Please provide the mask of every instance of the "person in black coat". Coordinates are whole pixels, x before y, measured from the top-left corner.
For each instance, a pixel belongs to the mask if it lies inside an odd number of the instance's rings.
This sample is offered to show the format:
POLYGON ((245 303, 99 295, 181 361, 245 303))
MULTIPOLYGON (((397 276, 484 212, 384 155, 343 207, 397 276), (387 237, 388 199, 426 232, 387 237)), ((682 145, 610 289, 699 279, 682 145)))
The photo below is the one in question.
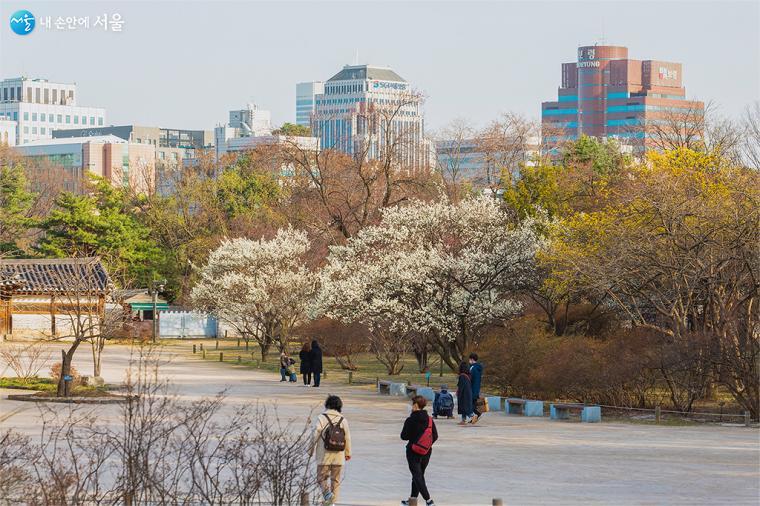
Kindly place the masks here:
MULTIPOLYGON (((425 482, 425 471, 429 463, 432 452, 432 447, 425 456, 412 450, 412 445, 417 443, 427 428, 429 423, 432 422, 432 443, 438 440, 437 428, 425 409, 427 400, 421 396, 414 396, 412 400, 412 411, 409 417, 405 420, 401 435, 402 440, 407 441, 406 450, 406 458, 412 477, 411 498, 417 498, 420 494, 426 502, 426 506, 434 506, 434 502, 431 498, 425 482)), ((410 501, 402 500, 401 505, 408 505, 410 501)))
POLYGON ((322 351, 317 340, 316 339, 312 341, 311 346, 310 358, 311 360, 311 369, 313 374, 314 380, 314 387, 320 387, 320 378, 323 371, 322 351))
POLYGON ((300 372, 303 377, 303 381, 305 386, 310 386, 311 382, 312 369, 311 358, 311 344, 307 341, 303 346, 301 351, 299 352, 300 366, 300 372))
POLYGON ((459 369, 459 374, 457 386, 457 411, 461 416, 461 420, 460 425, 464 425, 469 422, 473 414, 473 404, 471 379, 467 363, 461 362, 459 369))

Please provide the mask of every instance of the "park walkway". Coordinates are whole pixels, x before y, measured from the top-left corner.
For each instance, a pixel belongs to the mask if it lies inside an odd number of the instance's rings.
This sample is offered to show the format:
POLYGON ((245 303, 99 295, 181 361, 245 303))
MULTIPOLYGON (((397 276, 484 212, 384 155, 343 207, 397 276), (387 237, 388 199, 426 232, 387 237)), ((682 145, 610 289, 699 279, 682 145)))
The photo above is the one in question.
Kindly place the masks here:
MULTIPOLYGON (((428 477, 429 488, 438 505, 487 505, 495 497, 502 497, 506 504, 733 504, 757 504, 760 491, 760 443, 757 430, 740 427, 700 426, 677 427, 613 423, 591 424, 551 422, 547 419, 509 417, 490 412, 477 427, 458 427, 455 420, 439 420, 440 441, 435 446, 428 477)), ((368 390, 325 381, 319 390, 279 382, 279 375, 212 362, 177 353, 161 369, 170 378, 181 396, 191 398, 210 396, 226 388, 229 405, 248 401, 276 402, 280 417, 303 420, 318 409, 328 392, 342 396, 352 430, 355 457, 348 463, 341 504, 395 505, 409 493, 409 478, 399 434, 409 404, 398 398, 380 397, 368 390)), ((128 358, 128 348, 111 345, 104 356, 104 376, 109 383, 121 381, 128 358)), ((22 411, 1 425, 32 429, 37 418, 34 406, 23 406, 22 411)), ((0 413, 9 412, 22 404, 2 397, 0 413)), ((77 367, 84 372, 88 371, 87 353, 80 353, 77 367)))

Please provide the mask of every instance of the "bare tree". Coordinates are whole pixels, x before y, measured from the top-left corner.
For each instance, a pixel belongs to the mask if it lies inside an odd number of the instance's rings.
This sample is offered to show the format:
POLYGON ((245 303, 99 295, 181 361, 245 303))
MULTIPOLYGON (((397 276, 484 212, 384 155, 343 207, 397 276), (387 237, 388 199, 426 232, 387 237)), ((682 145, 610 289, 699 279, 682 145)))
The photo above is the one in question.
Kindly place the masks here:
POLYGON ((756 170, 760 170, 760 102, 756 101, 751 105, 746 108, 743 120, 744 131, 743 132, 742 158, 743 162, 746 166, 756 170))
POLYGON ((38 376, 39 372, 46 368, 52 356, 50 349, 40 342, 32 342, 25 344, 12 344, 4 346, 0 349, 0 357, 16 375, 19 378, 26 381, 38 376))

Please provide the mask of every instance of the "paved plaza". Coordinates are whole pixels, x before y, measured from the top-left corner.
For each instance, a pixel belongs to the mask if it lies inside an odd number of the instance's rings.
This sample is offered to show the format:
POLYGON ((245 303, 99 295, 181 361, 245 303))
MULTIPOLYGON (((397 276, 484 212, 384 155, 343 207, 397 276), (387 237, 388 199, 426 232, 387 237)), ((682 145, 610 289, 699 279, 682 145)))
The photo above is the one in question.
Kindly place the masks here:
MULTIPOLYGON (((426 479, 437 505, 491 505, 491 498, 500 497, 509 505, 540 504, 757 504, 760 497, 760 442, 758 429, 723 426, 696 426, 678 427, 614 423, 586 424, 489 414, 475 427, 458 427, 455 420, 439 420, 440 439, 434 448, 426 479)), ((344 412, 351 424, 355 456, 347 466, 341 504, 366 505, 395 505, 409 493, 409 476, 399 435, 402 423, 409 410, 408 403, 398 398, 381 397, 367 389, 334 384, 329 377, 318 390, 279 382, 279 375, 210 362, 203 362, 191 356, 167 353, 168 362, 161 369, 169 377, 179 394, 189 399, 212 395, 226 388, 229 405, 257 400, 276 403, 281 418, 305 420, 311 411, 319 408, 328 392, 340 395, 344 401, 344 412)), ((14 427, 33 434, 39 419, 35 404, 6 400, 7 390, 2 390, 0 413, 22 410, 1 424, 0 428, 14 427)), ((104 354, 104 376, 107 382, 121 382, 130 352, 126 346, 109 346, 104 354)), ((85 375, 90 369, 88 350, 80 350, 74 365, 85 375)), ((98 416, 113 416, 118 408, 114 406, 97 406, 98 416)))

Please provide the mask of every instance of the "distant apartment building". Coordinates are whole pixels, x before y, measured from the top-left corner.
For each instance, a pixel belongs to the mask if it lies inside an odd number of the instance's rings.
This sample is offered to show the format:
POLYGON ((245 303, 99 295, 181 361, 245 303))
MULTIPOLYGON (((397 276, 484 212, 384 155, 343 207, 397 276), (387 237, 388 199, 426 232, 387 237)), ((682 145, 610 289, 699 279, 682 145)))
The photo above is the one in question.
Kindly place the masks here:
POLYGON ((81 191, 88 173, 102 177, 117 187, 127 187, 139 193, 149 193, 155 189, 155 149, 154 145, 133 143, 113 135, 104 135, 43 140, 30 142, 17 146, 14 150, 27 157, 44 159, 50 163, 51 168, 63 170, 62 190, 77 192, 81 191))
POLYGON ((669 114, 689 111, 698 115, 704 112, 703 102, 686 100, 686 91, 682 83, 683 73, 682 64, 655 60, 633 60, 628 57, 628 48, 620 46, 583 46, 578 48, 577 62, 562 63, 562 77, 557 100, 542 103, 542 126, 544 143, 549 146, 556 146, 568 140, 573 140, 583 135, 605 138, 616 138, 623 144, 630 145, 635 153, 645 151, 650 145, 650 138, 653 126, 664 121, 669 114))
POLYGON ((60 130, 53 130, 53 138, 59 139, 77 137, 85 137, 113 135, 134 144, 146 144, 151 145, 155 148, 156 160, 160 166, 179 166, 194 158, 202 151, 213 148, 214 142, 214 133, 209 130, 197 130, 164 128, 133 125, 123 125, 121 126, 113 126, 60 130))
POLYGON ((310 126, 311 118, 312 114, 316 111, 316 96, 324 93, 324 82, 320 81, 308 82, 297 83, 296 88, 296 125, 310 126))
POLYGON ((320 138, 321 149, 335 149, 357 157, 372 160, 392 156, 400 168, 409 169, 428 168, 433 161, 431 157, 432 146, 425 136, 421 96, 412 91, 409 83, 390 68, 367 65, 348 65, 324 83, 324 93, 316 95, 316 104, 311 123, 312 134, 320 138))
MULTIPOLYGON (((236 139, 262 137, 270 136, 272 134, 271 115, 270 111, 259 109, 257 105, 250 103, 243 109, 229 111, 229 119, 227 124, 217 126, 214 131, 214 141, 217 158, 228 151, 227 146, 230 141, 234 144, 236 139)), ((246 141, 236 141, 240 144, 244 144, 246 141)))
POLYGON ((0 119, 0 145, 12 146, 16 146, 16 140, 17 122, 12 120, 4 119, 0 119))
POLYGON ((487 152, 477 139, 440 140, 436 142, 436 169, 447 181, 461 183, 467 182, 477 187, 491 186, 498 183, 501 177, 501 170, 509 170, 511 174, 519 175, 520 167, 532 165, 539 159, 540 137, 531 137, 526 139, 524 144, 516 142, 510 143, 509 152, 505 151, 487 152))
POLYGON ((20 145, 39 140, 51 139, 53 130, 86 127, 102 127, 106 121, 105 108, 85 107, 77 105, 77 84, 54 83, 44 79, 32 79, 25 77, 0 80, 0 119, 16 121, 16 143, 20 145))

